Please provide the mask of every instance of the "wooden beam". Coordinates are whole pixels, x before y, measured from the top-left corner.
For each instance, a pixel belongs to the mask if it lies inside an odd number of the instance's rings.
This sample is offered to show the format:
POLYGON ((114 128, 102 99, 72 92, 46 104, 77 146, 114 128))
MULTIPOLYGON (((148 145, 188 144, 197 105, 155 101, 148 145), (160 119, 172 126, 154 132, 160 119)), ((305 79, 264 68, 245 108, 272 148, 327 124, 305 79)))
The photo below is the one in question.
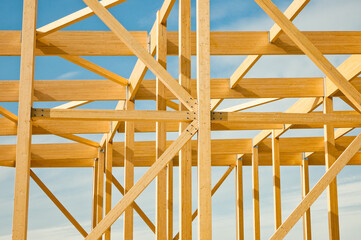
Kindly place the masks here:
MULTIPOLYGON (((349 82, 361 73, 361 55, 353 55, 347 59, 337 68, 347 79, 349 82)), ((305 113, 313 111, 316 108, 324 101, 320 98, 311 98, 309 99, 300 99, 285 112, 296 112, 305 113)), ((272 131, 264 130, 259 134, 255 137, 253 142, 256 144, 262 141, 270 135, 272 131)), ((327 97, 334 95, 338 91, 337 87, 331 84, 325 84, 326 88, 325 92, 327 97)), ((291 125, 287 125, 282 131, 278 131, 277 136, 280 136, 290 128, 293 126, 291 125)), ((341 134, 348 131, 347 128, 345 131, 341 130, 341 134)), ((330 82, 326 77, 325 82, 330 82)))
POLYGON ((34 78, 35 59, 36 33, 37 5, 37 0, 23 0, 23 17, 21 47, 20 79, 19 92, 19 106, 17 135, 16 158, 15 185, 14 198, 13 220, 12 237, 13 240, 27 240, 28 209, 29 189, 30 166, 31 158, 31 147, 32 129, 31 110, 33 102, 34 78))
MULTIPOLYGON (((153 223, 147 216, 144 212, 135 201, 132 204, 132 205, 134 209, 143 220, 148 226, 153 233, 155 233, 155 226, 153 223)), ((119 191, 122 195, 125 195, 125 191, 123 187, 119 182, 113 175, 112 177, 112 181, 114 185, 119 191)))
POLYGON ((346 149, 337 159, 334 163, 326 172, 301 202, 283 223, 272 236, 270 240, 280 239, 286 236, 287 234, 302 216, 310 207, 314 202, 327 187, 335 178, 342 169, 359 150, 361 147, 361 134, 359 134, 346 149))
MULTIPOLYGON (((88 7, 82 9, 57 20, 37 29, 37 36, 38 38, 43 37, 49 34, 64 28, 89 17, 94 15, 94 12, 88 7)), ((103 0, 99 2, 106 8, 110 8, 126 1, 127 0, 103 0)))
MULTIPOLYGON (((246 58, 232 75, 230 79, 230 88, 234 88, 239 82, 257 62, 262 56, 263 55, 250 55, 246 57, 246 58)), ((291 21, 293 21, 296 17, 309 2, 311 0, 294 0, 284 13, 287 18, 291 21)), ((276 24, 274 24, 270 30, 269 33, 269 43, 273 43, 277 40, 280 35, 282 31, 282 29, 276 24)))
POLYGON ((173 173, 173 169, 174 165, 173 164, 173 160, 169 162, 167 168, 167 239, 172 239, 173 237, 173 192, 173 177, 174 179, 173 173))
POLYGON ((255 0, 260 6, 282 29, 295 43, 320 69, 340 90, 360 111, 361 109, 361 95, 334 66, 330 63, 308 38, 300 32, 274 4, 269 0, 255 0))
MULTIPOLYGON (((160 171, 156 179, 156 237, 154 237, 158 240, 163 240, 167 239, 167 172, 167 168, 160 171)), ((157 15, 157 30, 156 32, 157 46, 156 50, 157 54, 157 60, 161 65, 165 69, 167 69, 167 36, 167 23, 162 23, 160 13, 158 10, 157 15)), ((156 122, 156 159, 159 159, 166 149, 166 141, 167 135, 165 122, 156 122)), ((165 87, 159 78, 157 78, 156 97, 156 109, 157 111, 161 110, 166 111, 165 87)))
POLYGON ((275 136, 275 130, 273 130, 272 137, 272 157, 273 179, 273 186, 274 208, 274 217, 275 231, 280 226, 282 222, 281 205, 281 190, 280 169, 280 157, 279 140, 280 139, 275 136))
POLYGON ((328 114, 320 113, 289 113, 267 112, 262 113, 256 112, 212 112, 212 122, 219 122, 226 121, 231 122, 256 123, 265 123, 288 124, 312 124, 330 124, 336 127, 360 126, 361 119, 361 115, 352 113, 348 114, 342 113, 326 113, 328 114))
MULTIPOLYGON (((124 179, 125 195, 131 190, 134 184, 134 122, 130 121, 125 121, 125 130, 124 153, 124 179)), ((132 205, 130 205, 124 210, 123 227, 123 238, 128 240, 132 240, 133 238, 134 218, 132 205)), ((130 111, 134 110, 135 106, 135 102, 130 99, 126 101, 126 111, 130 111)))
MULTIPOLYGON (((192 239, 192 147, 191 142, 187 142, 183 147, 179 154, 180 161, 179 164, 179 233, 180 239, 192 239)), ((191 0, 179 0, 179 15, 178 19, 179 37, 179 82, 186 91, 190 93, 191 91, 191 14, 191 0)), ((187 123, 179 123, 179 133, 181 134, 187 127, 187 123)), ((180 103, 179 111, 183 111, 186 110, 186 106, 180 103)))
MULTIPOLYGON (((328 214, 329 230, 329 239, 336 240, 340 239, 339 226, 338 208, 337 187, 337 179, 335 178, 330 184, 327 189, 328 214)), ((330 168, 335 161, 337 157, 337 152, 336 148, 335 143, 334 129, 332 125, 325 125, 324 128, 325 153, 326 171, 330 168)), ((324 107, 324 113, 328 114, 333 112, 333 97, 325 97, 323 105, 324 107)))
MULTIPOLYGON (((106 142, 105 157, 105 174, 106 178, 105 187, 105 215, 106 215, 110 212, 112 204, 112 180, 113 174, 112 176, 113 160, 113 143, 108 141, 106 142)), ((111 238, 111 228, 109 228, 105 233, 104 239, 106 240, 110 240, 111 238)))
POLYGON ((92 201, 92 229, 94 229, 97 224, 97 218, 98 194, 98 169, 99 163, 98 159, 95 159, 94 163, 93 172, 93 182, 92 201))
POLYGON ((18 117, 14 114, 8 110, 0 106, 0 114, 2 115, 9 120, 17 124, 18 120, 18 117))
POLYGON ((236 112, 241 111, 258 106, 263 105, 267 103, 268 103, 280 100, 282 98, 268 98, 264 99, 260 99, 252 101, 234 106, 230 107, 220 110, 218 111, 221 112, 236 112))
POLYGON ((69 102, 55 107, 52 109, 72 109, 77 107, 82 106, 89 103, 94 102, 92 101, 71 101, 73 102, 69 102))
POLYGON ((76 220, 65 207, 55 196, 50 190, 40 179, 31 169, 30 171, 30 175, 31 177, 34 181, 43 191, 49 198, 58 208, 64 215, 73 225, 79 232, 83 237, 86 237, 88 234, 84 229, 76 220))
MULTIPOLYGON (((49 42, 49 44, 44 44, 39 41, 35 54, 38 56, 57 56, 65 54, 75 56, 134 56, 135 54, 121 41, 110 31, 59 31, 40 39, 49 42)), ((269 43, 269 31, 211 31, 211 55, 303 55, 302 50, 283 32, 275 43, 269 43)), ((328 54, 332 55, 339 54, 361 54, 361 46, 360 42, 361 36, 361 31, 303 31, 302 33, 324 54, 328 54)), ((21 31, 0 31, 0 56, 20 56, 21 31)), ((169 31, 168 33, 168 55, 174 56, 178 55, 178 32, 169 31)), ((131 33, 141 44, 145 49, 147 46, 147 31, 132 31, 131 33)), ((196 55, 196 33, 192 31, 192 55, 196 55)), ((150 45, 153 49, 155 44, 150 45)))
POLYGON ((235 182, 236 190, 235 188, 236 198, 236 239, 239 240, 243 240, 244 238, 244 224, 243 203, 243 174, 242 167, 243 169, 242 162, 242 157, 239 158, 237 155, 236 167, 235 174, 235 182))
MULTIPOLYGON (((219 188, 224 182, 232 171, 234 167, 234 165, 230 166, 229 167, 226 171, 218 181, 213 187, 211 193, 212 197, 214 195, 219 188)), ((198 209, 197 209, 193 212, 192 217, 192 222, 198 215, 198 209)), ((179 231, 174 237, 173 240, 177 240, 180 239, 179 231)))
POLYGON ((105 161, 105 156, 104 152, 100 151, 99 150, 98 158, 98 162, 97 185, 98 183, 97 190, 97 216, 96 221, 98 225, 103 218, 104 208, 104 181, 105 161))
POLYGON ((84 68, 105 78, 110 80, 116 83, 126 86, 128 85, 128 80, 108 70, 85 59, 78 56, 64 55, 60 56, 64 59, 84 68))
POLYGON ((87 120, 92 121, 96 120, 109 121, 171 121, 182 121, 189 122, 193 120, 196 116, 194 112, 184 111, 181 112, 177 111, 160 111, 126 110, 102 110, 80 109, 41 109, 33 108, 32 111, 32 118, 36 121, 37 119, 62 120, 87 120))
POLYGON ((131 49, 138 58, 142 60, 145 65, 159 78, 168 89, 172 91, 185 106, 190 110, 195 107, 194 105, 195 101, 176 81, 150 54, 146 52, 146 51, 136 39, 111 15, 108 10, 103 7, 98 1, 94 0, 83 0, 98 16, 114 33, 121 40, 131 49))
MULTIPOLYGON (((299 98, 324 97, 324 78, 319 78, 246 78, 234 89, 229 88, 229 79, 211 79, 211 98, 215 99, 224 98, 228 99, 251 98, 299 98)), ((37 80, 35 83, 34 101, 67 101, 90 100, 99 101, 126 100, 126 88, 111 81, 105 80, 37 80)), ((0 81, 0 101, 5 102, 17 102, 19 96, 18 91, 19 81, 0 81)), ((136 100, 156 100, 156 81, 152 79, 150 80, 143 80, 135 97, 136 100)), ((191 90, 191 94, 194 98, 198 98, 196 91, 197 87, 196 79, 192 79, 191 90)), ((361 78, 355 78, 352 82, 357 89, 361 91, 361 78)), ((167 88, 166 95, 168 100, 175 100, 176 98, 167 88)), ((338 91, 335 96, 342 96, 338 91)))
MULTIPOLYGON (((303 156, 301 167, 301 174, 302 194, 302 199, 306 198, 305 197, 309 192, 309 169, 308 158, 304 157, 303 156)), ((311 215, 310 208, 304 213, 303 218, 303 239, 306 240, 310 240, 312 239, 311 228, 311 215)))
POLYGON ((139 195, 151 182, 157 175, 169 162, 174 156, 180 150, 184 144, 190 140, 197 130, 194 126, 198 125, 195 121, 189 125, 189 128, 184 131, 181 136, 179 136, 175 142, 170 146, 167 149, 162 155, 148 170, 138 181, 112 209, 103 220, 102 222, 98 224, 96 228, 84 239, 88 240, 94 240, 99 238, 119 217, 134 201, 139 195))
POLYGON ((254 146, 252 149, 252 180, 253 200, 253 232, 254 240, 259 240, 260 238, 260 216, 259 197, 259 171, 258 173, 259 158, 258 153, 259 155, 258 146, 254 146))
POLYGON ((210 0, 197 0, 197 5, 196 9, 197 15, 196 21, 197 29, 197 85, 198 107, 198 133, 197 137, 198 141, 198 210, 199 214, 198 223, 198 240, 211 240, 212 238, 212 216, 211 191, 211 146, 210 101, 210 0))

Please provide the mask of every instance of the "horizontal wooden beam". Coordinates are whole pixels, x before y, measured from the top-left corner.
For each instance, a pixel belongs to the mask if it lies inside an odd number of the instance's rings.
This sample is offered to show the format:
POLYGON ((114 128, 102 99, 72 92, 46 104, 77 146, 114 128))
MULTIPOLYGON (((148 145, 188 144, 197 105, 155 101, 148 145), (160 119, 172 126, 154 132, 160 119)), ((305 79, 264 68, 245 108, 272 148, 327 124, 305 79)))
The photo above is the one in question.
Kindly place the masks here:
POLYGON ((33 108, 32 111, 32 117, 35 122, 39 119, 60 120, 77 120, 100 121, 129 121, 127 120, 136 121, 166 121, 187 122, 192 121, 196 119, 196 113, 187 111, 158 111, 136 110, 102 110, 80 109, 47 109, 33 108))
MULTIPOLYGON (((86 159, 92 159, 97 158, 98 151, 95 148, 78 143, 58 143, 54 144, 32 144, 32 161, 44 161, 45 165, 47 161, 55 160, 86 159)), ((281 156, 285 156, 296 153, 301 156, 303 152, 314 152, 315 159, 324 159, 324 141, 323 137, 296 137, 294 138, 280 138, 280 150, 281 156)), ((252 152, 252 139, 214 139, 211 141, 212 153, 212 157, 217 158, 223 156, 233 156, 232 161, 236 159, 234 156, 241 153, 245 154, 243 158, 248 162, 247 158, 252 152)), ((155 141, 136 141, 134 147, 134 158, 137 163, 146 166, 155 161, 155 152, 148 149, 155 149, 156 144, 155 141)), ((124 142, 113 142, 113 156, 114 166, 123 166, 124 142)), ((0 162, 15 160, 15 145, 0 145, 0 150, 2 153, 0 156, 0 162)), ((272 146, 271 139, 265 139, 259 146, 260 157, 263 156, 272 163, 271 152, 272 154, 272 146)), ((337 151, 343 151, 355 137, 349 136, 345 136, 336 140, 336 147, 337 151)), ((197 141, 191 141, 193 158, 196 164, 197 146, 197 141)), ((172 145, 172 141, 167 141, 167 146, 172 145)), ((301 163, 302 157, 300 157, 298 162, 301 163)))
MULTIPOLYGON (((94 166, 94 161, 93 157, 88 159, 54 159, 48 160, 40 159, 31 161, 31 167, 34 168, 85 168, 94 166)), ((280 166, 302 166, 302 153, 281 153, 280 158, 280 166)), ((235 164, 236 158, 234 154, 211 155, 212 166, 229 166, 235 164)), ((311 155, 308 161, 310 166, 325 166, 324 152, 318 152, 311 155)), ((271 153, 259 153, 259 166, 272 166, 272 157, 271 153)), ((155 159, 146 159, 137 157, 134 161, 134 167, 150 167, 155 161, 155 159)), ((347 165, 361 165, 361 153, 357 153, 347 165)), ((252 161, 251 158, 251 154, 243 154, 242 161, 244 166, 251 166, 252 161)), ((0 166, 7 167, 15 167, 15 160, 0 160, 0 166)), ((124 167, 123 160, 115 160, 113 163, 115 167, 124 167)), ((179 166, 179 160, 177 155, 173 159, 175 167, 179 166)), ((192 166, 197 166, 197 160, 194 155, 192 162, 192 166)), ((342 152, 337 152, 338 156, 342 152)))
MULTIPOLYGON (((79 56, 129 56, 135 54, 130 50, 110 31, 58 31, 50 35, 43 37, 49 44, 38 43, 36 53, 38 56, 51 55, 61 55, 65 52, 70 55, 79 56), (61 46, 62 52, 57 47, 61 46)), ((211 32, 211 55, 302 55, 304 54, 283 32, 274 43, 269 43, 269 32, 211 32)), ((357 31, 341 31, 337 32, 323 31, 313 31, 311 32, 301 32, 324 54, 361 54, 361 32, 357 31)), ((0 31, 0 56, 20 56, 20 31, 0 31)), ((178 32, 168 32, 168 55, 178 55, 178 32)), ((141 43, 145 49, 147 46, 147 31, 140 32, 131 32, 133 36, 141 43)), ((195 32, 192 32, 192 55, 196 55, 196 39, 195 32)))
POLYGON ((342 112, 340 113, 330 113, 326 114, 322 113, 293 113, 271 112, 213 112, 211 117, 213 122, 239 122, 252 124, 255 123, 265 123, 288 124, 330 124, 337 128, 338 127, 361 127, 361 114, 347 113, 342 112))
MULTIPOLYGON (((229 87, 229 79, 211 79, 211 98, 216 99, 223 98, 227 99, 244 98, 299 98, 320 97, 324 97, 323 84, 323 78, 244 78, 241 83, 231 90, 229 87)), ((87 101, 126 100, 126 87, 107 80, 36 80, 34 87, 34 101, 87 101)), ((19 98, 18 89, 19 81, 0 81, 0 102, 17 102, 19 98)), ((156 80, 151 80, 143 80, 135 97, 136 100, 156 100, 156 80)), ((192 78, 191 93, 192 97, 197 98, 197 93, 196 80, 192 78)), ((359 90, 361 90, 361 78, 356 78, 351 83, 359 90)), ((166 99, 173 100, 177 98, 166 88, 166 99)), ((334 96, 340 96, 339 93, 334 96)))

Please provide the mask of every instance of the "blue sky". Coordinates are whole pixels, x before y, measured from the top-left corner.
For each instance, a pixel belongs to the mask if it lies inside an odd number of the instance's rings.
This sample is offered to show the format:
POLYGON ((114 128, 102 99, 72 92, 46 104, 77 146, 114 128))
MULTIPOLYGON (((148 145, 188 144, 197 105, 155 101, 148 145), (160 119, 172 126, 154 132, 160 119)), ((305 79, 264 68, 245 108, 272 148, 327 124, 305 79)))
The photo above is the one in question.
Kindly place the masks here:
MULTIPOLYGON (((83 226, 89 231, 91 214, 91 169, 34 169, 38 175, 83 226)), ((360 0, 312 0, 293 23, 302 30, 336 30, 361 31, 360 0)), ((211 0, 211 30, 216 31, 267 31, 273 25, 272 21, 253 0, 211 0)), ((37 186, 31 181, 29 212, 29 230, 28 239, 66 239, 74 240, 83 238, 37 186)), ((361 237, 359 225, 361 218, 361 179, 359 166, 345 168, 338 177, 341 235, 341 239, 357 239, 361 237)), ((264 56, 247 75, 247 77, 320 77, 324 76, 306 56, 264 56)), ((235 239, 234 173, 232 173, 213 198, 213 230, 214 239, 235 239)), ((162 6, 163 0, 129 0, 110 10, 129 31, 149 31, 153 24, 157 10, 162 6)), ((102 79, 99 76, 57 57, 36 57, 35 80, 78 79, 102 79)), ((10 239, 12 220, 14 181, 14 169, 0 168, 0 240, 10 239)), ((261 235, 264 240, 273 233, 272 168, 268 167, 260 167, 261 235)), ((288 216, 301 199, 300 171, 299 167, 281 167, 282 201, 283 220, 288 216)), ((81 0, 38 0, 38 28, 46 24, 86 6, 81 0)), ((22 0, 14 0, 3 2, 0 11, 0 30, 21 30, 22 14, 22 0)), ((328 239, 326 194, 324 193, 311 208, 314 239, 328 239)), ((86 58, 126 78, 129 77, 137 57, 86 57, 86 58)), ((211 78, 228 78, 246 56, 211 56, 211 78)), ((252 238, 252 200, 250 167, 244 167, 245 239, 252 238)), ((0 80, 19 80, 20 57, 0 57, 0 80)), ((154 182, 140 196, 137 201, 154 223, 155 217, 154 182)), ((95 16, 66 28, 66 30, 107 30, 109 29, 95 16)), ((298 99, 287 99, 248 111, 284 111, 298 99)), ((135 239, 153 239, 153 234, 135 213, 135 239)), ((250 138, 256 135, 258 131, 213 132, 212 138, 250 138)), ((290 130, 282 137, 323 136, 323 129, 317 130, 290 130)), ((178 171, 175 167, 174 200, 175 215, 174 232, 178 232, 178 171)), ((168 29, 174 31, 178 30, 178 1, 168 18, 168 29)), ((33 136, 33 143, 66 142, 70 141, 53 136, 33 136)), ((324 166, 310 167, 311 188, 324 172, 324 166)), ((168 70, 175 78, 178 74, 178 58, 168 56, 168 70)), ((81 107, 95 109, 100 108, 113 109, 117 102, 97 102, 81 107)), ((298 223, 285 239, 302 239, 302 224, 298 223)), ((113 239, 122 239, 122 216, 113 226, 113 239)), ((212 180, 214 184, 226 170, 226 167, 212 168, 212 180)), ((155 105, 153 101, 138 101, 136 109, 154 109, 155 105)), ((197 207, 196 190, 196 168, 193 168, 193 209, 197 207)), ((349 56, 326 56, 336 67, 349 56)), ((249 100, 225 100, 218 109, 238 104, 249 100)), ((8 137, 0 136, 0 144, 13 144, 17 141, 15 136, 8 137)), ((278 0, 273 2, 282 10, 286 9, 292 0, 278 0)), ((17 114, 17 103, 0 103, 0 105, 17 114)), ((53 107, 63 103, 46 102, 34 103, 34 107, 53 107)), ((136 140, 154 140, 154 134, 136 134, 136 140)), ((196 14, 195 8, 196 2, 192 0, 192 29, 195 30, 196 14)), ((334 106, 336 110, 350 109, 337 99, 334 106)), ((122 169, 115 169, 115 174, 122 184, 123 178, 122 169)), ((192 56, 192 77, 196 76, 196 59, 192 56)), ((137 168, 136 173, 136 180, 145 172, 147 168, 137 168)), ((122 197, 113 187, 114 196, 113 200, 114 204, 122 197)), ((84 137, 99 141, 102 135, 85 135, 84 137)), ((193 223, 193 231, 195 238, 197 231, 197 221, 193 223)), ((115 140, 120 141, 125 137, 118 133, 115 140)), ((149 71, 145 78, 155 78, 149 71)), ((169 139, 174 139, 177 135, 169 133, 169 139)), ((348 135, 355 135, 359 131, 353 131, 348 135)))

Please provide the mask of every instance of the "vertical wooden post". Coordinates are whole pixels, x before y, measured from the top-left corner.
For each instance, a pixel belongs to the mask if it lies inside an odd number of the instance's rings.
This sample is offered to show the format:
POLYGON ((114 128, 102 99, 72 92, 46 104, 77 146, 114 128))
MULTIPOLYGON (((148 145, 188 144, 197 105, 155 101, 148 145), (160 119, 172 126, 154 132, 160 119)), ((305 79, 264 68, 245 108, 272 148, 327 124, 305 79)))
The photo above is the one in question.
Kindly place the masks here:
MULTIPOLYGON (((335 178, 330 184, 327 189, 328 212, 329 232, 329 240, 337 240, 340 238, 339 231, 338 205, 337 188, 337 179, 335 178)), ((329 125, 324 125, 324 130, 325 152, 325 158, 326 172, 332 165, 336 159, 336 150, 335 143, 334 130, 333 126, 329 125)), ((324 112, 325 114, 333 112, 333 97, 324 97, 324 112)), ((327 83, 325 81, 325 86, 327 83)))
POLYGON ((212 226, 211 191, 211 156, 210 111, 210 0, 197 0, 197 85, 198 107, 198 207, 199 211, 198 228, 198 240, 212 240, 212 226))
MULTIPOLYGON (((108 135, 107 134, 106 151, 106 162, 105 173, 106 177, 105 190, 105 216, 111 210, 112 190, 112 171, 113 151, 113 143, 109 141, 108 135)), ((111 238, 111 228, 109 228, 105 233, 105 240, 110 240, 111 238)))
MULTIPOLYGON (((191 142, 187 142, 179 154, 179 219, 180 239, 192 239, 192 151, 191 142)), ((191 92, 191 5, 190 0, 179 0, 179 81, 186 91, 191 92)), ((188 123, 180 123, 180 133, 187 128, 188 123)), ((179 111, 187 111, 187 109, 182 103, 180 106, 179 111)))
POLYGON ((282 224, 281 207, 281 199, 280 178, 280 161, 279 144, 279 140, 280 139, 275 136, 275 130, 273 130, 272 133, 272 157, 273 177, 273 182, 274 202, 274 217, 275 229, 276 229, 282 224))
MULTIPOLYGON (((134 165, 133 161, 134 155, 134 122, 126 121, 125 124, 125 142, 124 165, 124 183, 125 195, 134 184, 134 165)), ((123 222, 124 229, 123 233, 124 235, 123 240, 133 240, 133 208, 131 204, 124 212, 124 224, 123 222)), ((126 110, 134 110, 135 105, 134 101, 127 99, 126 104, 126 110)), ((129 89, 127 92, 129 93, 129 89)))
MULTIPOLYGON (((98 223, 103 219, 104 193, 104 180, 105 160, 105 155, 103 151, 99 151, 98 160, 98 175, 97 200, 97 223, 98 223)), ((103 238, 98 238, 101 239, 103 238)))
POLYGON ((23 16, 21 54, 20 79, 19 88, 19 102, 18 125, 17 134, 16 157, 15 187, 14 196, 13 230, 12 235, 12 240, 23 240, 27 239, 28 210, 29 188, 31 157, 31 147, 32 129, 31 110, 33 102, 34 71, 35 61, 36 33, 37 5, 37 0, 24 0, 23 9, 23 16))
MULTIPOLYGON (((163 240, 167 239, 167 167, 161 170, 156 179, 156 240, 163 240)), ((162 24, 160 17, 160 13, 158 10, 157 15, 157 61, 166 69, 167 53, 167 29, 166 24, 162 24)), ((160 157, 166 149, 166 122, 156 122, 156 160, 160 157)), ((165 86, 158 77, 156 80, 156 110, 166 110, 165 86)))
POLYGON ((243 183, 242 158, 238 158, 238 156, 237 155, 236 172, 235 170, 236 188, 236 226, 237 240, 243 240, 244 238, 244 230, 243 209, 243 183))
POLYGON ((173 240, 173 160, 171 160, 168 165, 167 170, 168 168, 167 175, 167 230, 168 240, 173 240))
MULTIPOLYGON (((302 199, 308 194, 309 190, 309 170, 308 159, 309 158, 303 157, 302 161, 301 170, 302 194, 302 199)), ((311 240, 311 218, 310 209, 308 209, 305 213, 303 217, 303 224, 304 240, 311 240)))
POLYGON ((98 202, 97 204, 98 196, 98 167, 99 163, 98 159, 95 159, 94 163, 93 172, 93 190, 92 209, 92 229, 94 229, 97 224, 97 210, 98 202))
POLYGON ((253 215, 254 239, 256 240, 260 240, 260 216, 259 195, 259 176, 258 169, 259 161, 258 150, 258 146, 253 146, 252 151, 252 179, 253 199, 253 215))

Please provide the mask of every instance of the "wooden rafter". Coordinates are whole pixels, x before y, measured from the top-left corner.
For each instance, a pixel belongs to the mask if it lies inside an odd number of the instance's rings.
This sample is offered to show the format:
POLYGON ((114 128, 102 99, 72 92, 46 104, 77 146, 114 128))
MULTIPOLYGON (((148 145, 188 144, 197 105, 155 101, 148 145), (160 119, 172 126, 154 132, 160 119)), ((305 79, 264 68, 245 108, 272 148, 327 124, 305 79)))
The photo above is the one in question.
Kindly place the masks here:
MULTIPOLYGON (((262 56, 263 55, 250 55, 246 57, 246 58, 242 63, 232 75, 230 78, 230 88, 234 88, 239 82, 249 71, 257 62, 262 56)), ((297 16, 310 1, 311 0, 294 0, 284 13, 287 18, 291 21, 293 21, 297 16)), ((269 35, 269 42, 273 43, 277 40, 280 35, 282 31, 282 29, 276 24, 274 24, 270 30, 269 35)))

